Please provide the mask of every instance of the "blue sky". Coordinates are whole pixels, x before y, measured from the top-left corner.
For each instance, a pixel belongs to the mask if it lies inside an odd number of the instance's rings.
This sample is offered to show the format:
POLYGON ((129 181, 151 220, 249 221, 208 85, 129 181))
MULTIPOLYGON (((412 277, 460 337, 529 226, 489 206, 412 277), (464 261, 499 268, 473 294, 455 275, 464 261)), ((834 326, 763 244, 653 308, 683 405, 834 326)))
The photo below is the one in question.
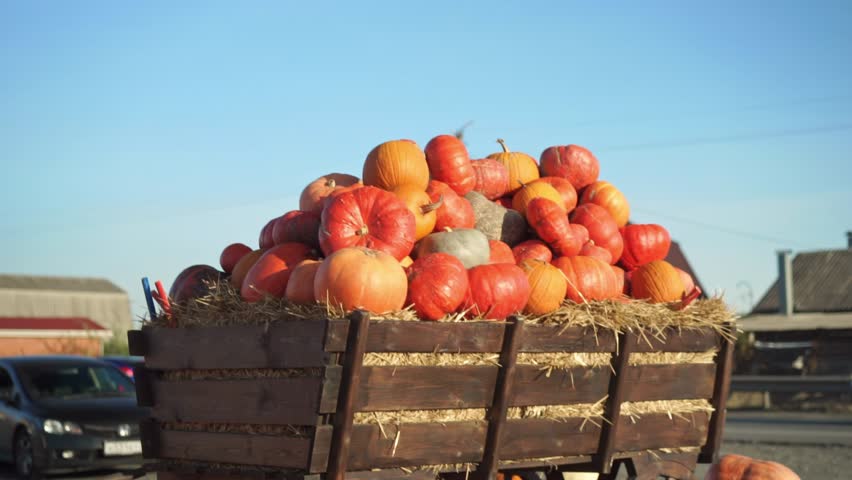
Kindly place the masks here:
POLYGON ((108 277, 131 293, 134 315, 145 313, 138 279, 144 275, 169 283, 183 267, 197 263, 217 264, 221 248, 234 241, 256 245, 258 232, 268 219, 297 207, 300 190, 313 178, 335 171, 359 175, 368 150, 387 139, 410 138, 421 144, 472 120, 465 139, 474 158, 497 151, 496 137, 536 157, 549 145, 575 143, 591 149, 601 161, 601 178, 615 183, 631 200, 634 222, 664 224, 683 247, 704 285, 722 293, 738 310, 747 307, 747 283, 756 302, 775 277, 777 249, 809 250, 844 247, 852 222, 852 3, 822 1, 612 2, 604 7, 583 2, 304 2, 1 2, 0 20, 0 272, 108 277))

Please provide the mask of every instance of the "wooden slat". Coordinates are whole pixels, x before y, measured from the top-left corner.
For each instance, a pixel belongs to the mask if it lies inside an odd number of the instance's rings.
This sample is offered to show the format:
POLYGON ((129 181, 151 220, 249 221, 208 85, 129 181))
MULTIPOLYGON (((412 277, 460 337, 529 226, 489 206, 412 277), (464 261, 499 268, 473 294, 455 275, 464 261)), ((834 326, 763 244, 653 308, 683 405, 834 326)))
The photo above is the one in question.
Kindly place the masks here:
MULTIPOLYGON (((504 324, 496 322, 465 322, 453 323, 376 320, 371 322, 369 339, 367 345, 367 352, 462 353, 499 352, 502 344, 504 324)), ((347 333, 347 322, 343 320, 330 320, 325 349, 330 352, 342 352, 345 348, 345 341, 347 333)))
POLYGON ((554 370, 549 373, 537 366, 529 365, 518 365, 516 369, 514 386, 510 396, 511 406, 556 405, 586 403, 595 403, 601 400, 607 393, 609 378, 611 373, 608 368, 596 368, 578 367, 565 370, 554 370))
POLYGON ((483 458, 477 469, 476 477, 481 480, 496 480, 498 470, 501 444, 505 434, 506 418, 510 402, 510 393, 513 387, 517 356, 525 333, 525 322, 521 319, 515 316, 506 327, 503 345, 500 356, 500 365, 494 389, 492 406, 488 410, 487 414, 488 428, 486 435, 483 458))
MULTIPOLYGON (((379 411, 490 407, 496 379, 498 366, 376 366, 364 367, 355 411, 379 411)), ((555 405, 598 402, 607 395, 611 373, 608 368, 594 368, 578 367, 567 370, 555 370, 549 373, 534 365, 517 365, 515 372, 515 384, 509 395, 510 406, 555 405)), ((681 365, 646 365, 630 367, 625 371, 626 401, 708 398, 712 395, 715 369, 713 364, 681 365)), ((320 413, 332 413, 336 410, 337 388, 341 372, 329 368, 320 409, 320 413)))
MULTIPOLYGON (((371 323, 371 332, 367 347, 367 352, 464 353, 498 353, 502 347, 505 323, 490 321, 449 323, 376 320, 371 323)), ((558 325, 527 325, 528 333, 520 348, 521 352, 558 352, 562 351, 585 352, 610 352, 615 350, 615 338, 611 332, 599 331, 596 336, 591 330, 581 327, 564 328, 558 325)), ((343 352, 345 345, 347 323, 343 320, 330 320, 325 349, 330 352, 343 352)))
POLYGON ((292 378, 262 378, 246 380, 222 380, 172 381, 152 380, 153 394, 156 402, 152 410, 152 416, 161 421, 205 422, 271 424, 314 425, 316 421, 320 391, 323 379, 316 377, 296 377, 292 378))
MULTIPOLYGON (((726 404, 729 394, 733 363, 734 346, 732 341, 724 340, 719 353, 716 358, 716 366, 713 396, 711 402, 715 409, 710 420, 708 436, 705 445, 698 460, 703 463, 714 463, 718 458, 721 445, 726 415, 726 404)), ((729 332, 733 334, 734 326, 728 325, 729 332)))
POLYGON ((600 434, 600 428, 590 422, 586 422, 582 419, 549 420, 545 419, 521 419, 507 421, 507 430, 500 449, 500 457, 505 460, 567 456, 586 455, 592 454, 597 451, 600 434))
POLYGON ((635 335, 632 341, 632 351, 637 353, 654 352, 703 352, 720 348, 720 335, 714 330, 709 328, 681 330, 674 328, 663 329, 662 335, 658 337, 648 332, 644 335, 635 335))
POLYGON ((630 353, 636 347, 635 334, 631 332, 620 334, 620 350, 612 359, 611 363, 612 375, 610 379, 608 390, 609 394, 604 409, 604 416, 607 422, 603 423, 598 450, 595 456, 595 460, 599 473, 608 474, 612 471, 612 456, 615 451, 620 425, 620 415, 621 405, 626 396, 627 390, 625 383, 630 353))
POLYGON ((157 370, 238 368, 295 368, 320 367, 326 364, 328 354, 323 350, 326 322, 317 320, 295 320, 263 326, 237 325, 214 327, 174 328, 147 327, 142 330, 143 340, 137 341, 145 345, 145 359, 147 367, 157 370))
POLYGON ((168 430, 159 430, 157 434, 159 443, 156 457, 174 459, 289 468, 307 468, 309 454, 311 439, 278 436, 226 433, 191 432, 168 430))
MULTIPOLYGON (((362 366, 369 334, 370 320, 368 313, 361 311, 355 311, 349 317, 349 325, 346 347, 346 351, 343 356, 343 366, 336 412, 334 416, 332 437, 329 452, 327 479, 332 480, 344 480, 345 474, 350 467, 348 463, 350 448, 352 441, 352 430, 356 405, 361 381, 362 366)), ((359 468, 353 465, 351 469, 356 470, 359 468)))
MULTIPOLYGON (((486 427, 485 422, 462 422, 442 424, 435 423, 402 425, 398 428, 393 425, 384 425, 384 435, 378 425, 353 425, 351 437, 353 445, 359 445, 349 451, 349 469, 354 471, 378 468, 444 464, 451 462, 479 462, 482 457, 486 427), (397 437, 399 431, 398 443, 394 451, 394 443, 397 437)), ((331 426, 317 428, 312 468, 316 471, 324 471, 328 456, 331 433, 331 426)))
POLYGON ((153 384, 155 380, 154 375, 143 365, 133 366, 135 389, 136 391, 137 405, 141 407, 150 407, 155 404, 154 389, 153 384))
POLYGON ((128 342, 128 348, 130 355, 141 356, 145 356, 147 353, 147 347, 146 336, 139 330, 130 330, 127 332, 128 342))
POLYGON ((674 364, 670 365, 644 365, 628 367, 624 373, 625 377, 625 401, 645 401, 695 399, 708 399, 712 396, 716 369, 714 364, 674 364))
POLYGON ((578 352, 582 353, 599 352, 612 352, 616 350, 615 335, 609 331, 600 331, 594 332, 591 328, 579 327, 566 327, 558 325, 528 325, 525 329, 525 339, 521 346, 521 352, 527 352, 531 353, 538 352, 546 353, 551 352, 578 352))
POLYGON ((634 423, 629 417, 622 417, 619 423, 618 435, 614 445, 615 451, 626 452, 633 452, 653 449, 692 446, 701 446, 706 441, 710 416, 705 412, 670 417, 664 413, 648 414, 643 416, 634 423))

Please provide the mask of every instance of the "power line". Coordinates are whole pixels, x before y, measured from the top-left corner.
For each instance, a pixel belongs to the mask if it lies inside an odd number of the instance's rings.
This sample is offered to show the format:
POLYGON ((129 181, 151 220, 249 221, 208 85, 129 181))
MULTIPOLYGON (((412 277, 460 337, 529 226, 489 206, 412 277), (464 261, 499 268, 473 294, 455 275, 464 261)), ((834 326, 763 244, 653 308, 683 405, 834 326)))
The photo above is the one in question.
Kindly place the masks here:
POLYGON ((683 223, 691 224, 700 227, 754 240, 772 243, 777 245, 790 246, 795 246, 799 248, 809 248, 809 246, 797 241, 789 239, 783 239, 775 237, 737 229, 725 226, 703 222, 688 218, 657 212, 640 209, 632 209, 632 211, 683 223))

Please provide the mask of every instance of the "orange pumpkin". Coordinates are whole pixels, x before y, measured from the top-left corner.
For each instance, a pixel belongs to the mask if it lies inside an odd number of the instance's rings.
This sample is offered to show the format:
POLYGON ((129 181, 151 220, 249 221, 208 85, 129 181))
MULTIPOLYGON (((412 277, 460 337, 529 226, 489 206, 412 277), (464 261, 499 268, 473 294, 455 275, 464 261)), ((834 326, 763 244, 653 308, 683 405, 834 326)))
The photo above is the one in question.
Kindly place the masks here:
POLYGON ((713 465, 706 474, 705 480, 800 480, 799 476, 789 468, 777 462, 759 460, 750 457, 739 455, 726 455, 721 458, 719 462, 713 465))
POLYGON ((394 194, 405 203, 406 207, 414 214, 415 222, 415 239, 419 240, 423 238, 434 231, 437 219, 437 211, 443 202, 442 198, 433 203, 429 194, 424 190, 412 185, 403 185, 393 190, 394 194))
POLYGON ((332 173, 320 177, 306 186, 302 191, 299 202, 299 210, 320 213, 323 207, 323 200, 333 192, 338 189, 356 184, 360 181, 357 177, 351 175, 339 173, 332 173))
MULTIPOLYGON (((528 184, 524 184, 515 194, 512 201, 512 208, 521 213, 526 219, 526 210, 530 201, 535 198, 548 198, 564 209, 565 202, 562 196, 552 184, 537 180, 528 184)), ((566 209, 565 214, 568 214, 566 209)))
POLYGON ((314 288, 313 289, 315 275, 319 268, 321 261, 310 259, 306 259, 296 265, 290 275, 285 292, 285 298, 295 304, 309 305, 315 303, 314 288))
POLYGON ((629 203, 623 193, 610 183, 605 181, 597 181, 586 187, 580 198, 580 204, 587 203, 593 203, 605 208, 613 218, 619 228, 623 227, 628 223, 630 211, 629 203))
POLYGON ((511 152, 506 145, 503 139, 497 139, 503 150, 504 151, 489 155, 488 157, 499 161, 505 165, 509 174, 509 185, 507 193, 513 193, 520 189, 521 185, 530 183, 540 177, 538 165, 535 159, 527 154, 519 152, 511 152))
POLYGON ((565 275, 556 267, 544 261, 531 259, 523 261, 520 265, 526 274, 530 285, 530 296, 523 312, 534 315, 545 315, 558 309, 566 296, 568 285, 565 275))
POLYGON ((363 184, 374 186, 390 191, 404 185, 413 185, 425 191, 428 185, 430 176, 425 154, 413 140, 396 140, 383 143, 377 146, 368 154, 363 167, 363 184))
POLYGON ((263 249, 257 249, 242 256, 233 269, 229 281, 229 282, 238 292, 241 288, 244 280, 248 272, 251 268, 263 254, 267 250, 263 249))
POLYGON ((588 301, 611 299, 621 295, 621 286, 611 266, 596 258, 583 256, 574 256, 572 257, 560 257, 553 260, 552 264, 562 270, 566 277, 568 285, 566 297, 577 303, 584 303, 588 301))
POLYGON ((403 268, 397 259, 387 253, 362 247, 345 247, 334 252, 324 260, 316 273, 314 284, 314 296, 318 301, 341 307, 347 311, 362 309, 379 314, 386 313, 402 309, 406 300, 408 280, 403 268))
POLYGON ((681 300, 685 290, 680 274, 671 264, 663 260, 656 260, 642 266, 632 272, 630 278, 632 296, 637 299, 645 299, 653 303, 673 302, 681 300))
POLYGON ((577 206, 578 198, 577 192, 569 180, 561 177, 547 176, 543 176, 538 181, 546 182, 553 186, 561 195, 565 204, 566 211, 570 212, 577 206))
POLYGON ((277 298, 284 298, 287 286, 293 268, 299 263, 312 255, 312 249, 307 245, 296 242, 288 242, 276 246, 266 251, 254 264, 249 270, 242 284, 240 292, 243 299, 248 302, 257 302, 267 295, 277 298))

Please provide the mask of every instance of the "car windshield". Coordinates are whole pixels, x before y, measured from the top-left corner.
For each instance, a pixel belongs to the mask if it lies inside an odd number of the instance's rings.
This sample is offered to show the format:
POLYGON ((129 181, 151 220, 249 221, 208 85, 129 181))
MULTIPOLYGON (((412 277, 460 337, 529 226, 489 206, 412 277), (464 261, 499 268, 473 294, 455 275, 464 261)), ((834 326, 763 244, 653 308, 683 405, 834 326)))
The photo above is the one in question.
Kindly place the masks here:
POLYGON ((28 393, 34 400, 54 400, 103 397, 130 397, 135 396, 135 387, 131 381, 112 366, 104 366, 85 364, 55 363, 57 364, 34 364, 18 366, 19 374, 28 393))

